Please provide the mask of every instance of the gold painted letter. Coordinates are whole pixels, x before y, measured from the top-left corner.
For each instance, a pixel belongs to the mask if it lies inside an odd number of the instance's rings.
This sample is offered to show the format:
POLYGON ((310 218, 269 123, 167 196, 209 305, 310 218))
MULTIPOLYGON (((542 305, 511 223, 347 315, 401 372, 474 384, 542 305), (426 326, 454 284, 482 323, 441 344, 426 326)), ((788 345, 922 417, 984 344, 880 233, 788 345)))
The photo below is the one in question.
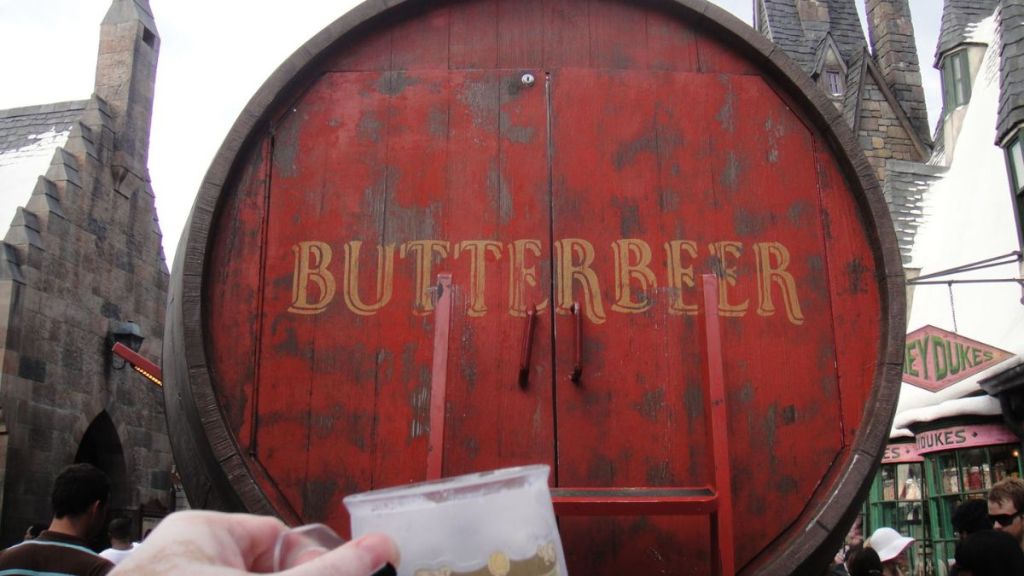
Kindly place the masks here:
POLYGON ((486 269, 487 253, 492 254, 496 259, 500 259, 502 255, 502 243, 495 241, 476 240, 478 241, 464 241, 455 245, 454 257, 458 258, 463 250, 470 253, 471 258, 470 277, 470 294, 471 300, 468 315, 474 317, 484 316, 487 312, 487 307, 485 303, 486 281, 486 269))
POLYGON ((645 241, 638 239, 623 239, 614 241, 612 246, 615 257, 616 283, 615 287, 616 301, 611 307, 613 311, 628 313, 638 313, 649 309, 653 304, 650 292, 656 285, 656 277, 649 267, 652 256, 651 248, 645 241), (638 283, 638 291, 643 293, 643 301, 633 301, 632 283, 635 279, 638 283))
POLYGON ((293 313, 311 315, 323 312, 334 297, 336 289, 336 284, 333 275, 326 269, 332 258, 332 250, 325 242, 311 241, 298 243, 292 247, 295 258, 292 292, 292 301, 288 311, 293 313), (314 292, 310 290, 310 282, 315 288, 314 292))
POLYGON ((721 280, 719 284, 719 314, 723 316, 736 317, 741 317, 746 314, 749 304, 749 299, 745 300, 739 304, 731 304, 728 300, 728 288, 737 285, 737 266, 732 266, 726 261, 728 257, 738 259, 742 251, 742 243, 735 241, 719 241, 709 245, 709 249, 712 255, 718 259, 721 273, 721 280))
POLYGON ((436 252, 441 258, 447 257, 449 252, 449 242, 436 240, 419 240, 403 243, 400 250, 400 257, 404 259, 410 251, 416 254, 416 282, 413 314, 422 316, 427 315, 434 310, 434 306, 429 289, 433 286, 432 271, 433 257, 436 252))
MULTIPOLYGON (((541 241, 534 239, 523 239, 514 241, 508 245, 510 256, 509 262, 510 266, 509 287, 509 314, 515 317, 525 317, 527 312, 527 305, 525 294, 527 286, 532 288, 538 286, 538 277, 535 265, 526 266, 526 251, 530 252, 537 257, 541 256, 541 241)), ((543 302, 537 304, 537 309, 542 311, 547 305, 548 301, 545 297, 543 302)))
POLYGON ((758 287, 758 304, 757 313, 762 316, 770 316, 776 313, 771 291, 773 281, 779 285, 789 321, 795 325, 800 325, 804 323, 804 317, 798 297, 794 277, 786 270, 790 261, 790 254, 783 244, 775 242, 759 242, 754 245, 757 265, 758 287), (775 264, 771 263, 774 257, 775 264))
POLYGON ((374 314, 388 304, 392 296, 395 246, 391 244, 377 247, 378 259, 375 303, 369 304, 364 303, 359 295, 360 255, 362 241, 354 240, 346 244, 344 248, 345 262, 344 288, 343 293, 346 305, 355 314, 366 316, 374 314))
POLYGON ((686 304, 683 299, 683 292, 684 288, 694 289, 695 281, 693 266, 683 267, 682 261, 683 257, 682 252, 686 251, 692 258, 696 258, 698 253, 696 242, 684 240, 673 240, 664 244, 667 256, 668 282, 673 296, 669 306, 669 313, 675 315, 696 315, 698 311, 698 304, 686 304))
POLYGON ((587 316, 594 324, 601 324, 606 320, 598 278, 591 268, 595 255, 593 245, 586 240, 569 238, 559 240, 555 243, 557 268, 556 305, 556 312, 560 314, 570 314, 573 301, 573 282, 579 279, 584 293, 584 305, 587 316))

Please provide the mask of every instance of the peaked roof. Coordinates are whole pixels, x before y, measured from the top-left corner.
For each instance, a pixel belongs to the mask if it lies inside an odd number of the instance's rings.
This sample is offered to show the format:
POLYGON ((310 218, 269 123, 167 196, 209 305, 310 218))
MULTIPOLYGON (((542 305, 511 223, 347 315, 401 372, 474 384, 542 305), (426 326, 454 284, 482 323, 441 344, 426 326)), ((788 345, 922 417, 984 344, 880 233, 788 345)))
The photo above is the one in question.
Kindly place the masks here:
POLYGON ((938 43, 935 54, 934 66, 938 68, 942 55, 951 49, 959 45, 971 42, 971 34, 973 27, 986 18, 992 15, 1000 0, 945 0, 938 43))
POLYGON ((38 179, 46 173, 57 150, 66 143, 74 125, 86 108, 89 101, 71 101, 44 105, 24 107, 0 111, 0 238, 5 235, 19 207, 25 205, 30 199, 38 179))
POLYGON ((786 52, 788 56, 804 69, 809 71, 814 66, 816 42, 809 42, 795 4, 794 0, 761 0, 769 27, 770 40, 776 44, 786 52))
POLYGON ((828 2, 831 24, 831 33, 839 46, 843 57, 848 62, 859 55, 867 46, 863 30, 855 4, 853 0, 827 0, 828 2))

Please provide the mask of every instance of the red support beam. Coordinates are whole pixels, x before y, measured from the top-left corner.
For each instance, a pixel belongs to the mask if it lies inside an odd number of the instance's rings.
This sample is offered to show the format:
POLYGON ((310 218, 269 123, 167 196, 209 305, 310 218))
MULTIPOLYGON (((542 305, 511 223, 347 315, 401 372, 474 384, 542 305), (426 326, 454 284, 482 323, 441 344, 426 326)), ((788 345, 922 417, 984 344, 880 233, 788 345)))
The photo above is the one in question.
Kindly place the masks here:
POLYGON ((112 349, 113 355, 121 358, 127 362, 134 370, 158 386, 162 386, 162 372, 161 368, 151 361, 121 343, 115 343, 112 349))

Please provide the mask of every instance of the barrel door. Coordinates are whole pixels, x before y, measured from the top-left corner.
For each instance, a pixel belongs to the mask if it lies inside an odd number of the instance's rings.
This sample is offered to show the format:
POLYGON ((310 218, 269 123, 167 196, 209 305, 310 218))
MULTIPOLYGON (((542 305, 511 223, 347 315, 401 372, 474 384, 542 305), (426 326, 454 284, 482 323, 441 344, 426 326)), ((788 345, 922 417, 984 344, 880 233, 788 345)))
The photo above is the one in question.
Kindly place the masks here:
MULTIPOLYGON (((902 327, 898 267, 884 205, 838 114, 736 23, 713 8, 673 2, 637 4, 605 0, 480 0, 464 2, 400 3, 385 11, 363 6, 325 30, 269 81, 239 122, 203 187, 176 265, 168 325, 168 416, 190 497, 196 504, 277 514, 291 523, 326 522, 344 533, 349 523, 340 499, 349 493, 426 479, 432 457, 444 476, 534 462, 551 465, 553 487, 675 487, 713 484, 703 355, 701 274, 718 275, 717 311, 722 326, 738 565, 749 573, 785 573, 817 566, 848 519, 880 453, 891 418, 901 348, 890 335, 902 327), (442 301, 452 303, 446 331, 438 327, 442 301)), ((559 522, 571 572, 597 574, 710 572, 708 520, 701 517, 565 518, 559 522)))

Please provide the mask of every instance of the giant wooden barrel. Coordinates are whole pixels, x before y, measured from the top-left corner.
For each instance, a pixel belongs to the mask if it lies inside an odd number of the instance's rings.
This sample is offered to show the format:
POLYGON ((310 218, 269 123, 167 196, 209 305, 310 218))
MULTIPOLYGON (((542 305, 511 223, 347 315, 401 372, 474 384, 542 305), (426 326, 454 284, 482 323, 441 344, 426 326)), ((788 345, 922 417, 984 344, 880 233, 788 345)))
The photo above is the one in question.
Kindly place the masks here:
MULTIPOLYGON (((291 523, 320 521, 346 533, 345 494, 426 479, 429 473, 449 475, 529 463, 548 463, 554 487, 668 487, 714 485, 700 277, 711 272, 720 277, 716 302, 722 341, 736 566, 745 574, 815 573, 834 554, 877 465, 893 416, 900 372, 904 318, 902 271, 892 227, 879 187, 843 117, 784 54, 734 17, 701 0, 372 0, 327 26, 275 72, 242 113, 203 181, 173 267, 164 356, 166 406, 175 458, 193 505, 274 514, 291 523), (437 304, 447 296, 451 315, 439 326, 437 304), (451 274, 450 289, 439 289, 438 274, 451 274)), ((571 573, 578 574, 705 574, 711 570, 706 517, 562 517, 559 521, 571 573)))

